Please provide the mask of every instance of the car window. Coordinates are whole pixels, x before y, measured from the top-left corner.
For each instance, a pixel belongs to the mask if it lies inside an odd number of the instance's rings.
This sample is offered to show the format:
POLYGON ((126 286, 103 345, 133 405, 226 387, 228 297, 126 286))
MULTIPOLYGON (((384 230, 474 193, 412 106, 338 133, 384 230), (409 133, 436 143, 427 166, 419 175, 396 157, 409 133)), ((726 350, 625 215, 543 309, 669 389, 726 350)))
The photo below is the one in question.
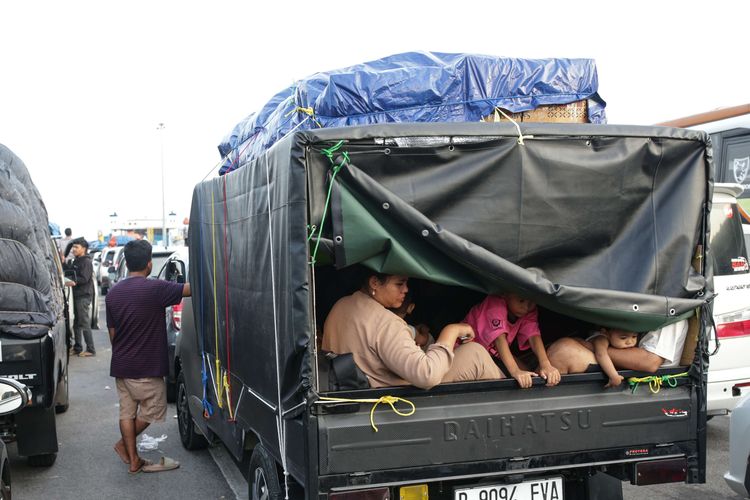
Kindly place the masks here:
POLYGON ((167 254, 152 254, 152 269, 151 273, 149 277, 163 277, 161 272, 165 264, 170 257, 171 253, 167 254))
POLYGON ((105 258, 101 260, 104 262, 108 262, 109 265, 111 265, 115 254, 115 251, 113 250, 109 250, 106 254, 105 258))
POLYGON ((710 249, 713 256, 714 270, 714 275, 721 276, 744 274, 749 272, 745 243, 740 215, 736 204, 730 203, 714 203, 711 212, 711 245, 710 249))

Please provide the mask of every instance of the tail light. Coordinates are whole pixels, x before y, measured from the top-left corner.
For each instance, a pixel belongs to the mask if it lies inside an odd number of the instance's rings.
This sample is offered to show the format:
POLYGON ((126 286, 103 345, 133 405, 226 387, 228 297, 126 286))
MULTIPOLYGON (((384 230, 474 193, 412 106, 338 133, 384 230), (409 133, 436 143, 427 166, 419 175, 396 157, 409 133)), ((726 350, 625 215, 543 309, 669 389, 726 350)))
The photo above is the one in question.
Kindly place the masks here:
POLYGON ((330 493, 328 497, 331 500, 390 500, 389 488, 376 488, 378 489, 359 490, 330 493))
POLYGON ((631 483, 638 486, 677 482, 684 482, 687 477, 687 462, 686 458, 682 457, 681 458, 658 460, 646 462, 640 462, 635 465, 635 475, 631 483))
POLYGON ((181 318, 183 305, 182 301, 172 307, 172 321, 178 331, 181 329, 181 318))
POLYGON ((717 316, 716 318, 717 334, 720 339, 731 338, 746 336, 750 336, 750 309, 744 309, 746 310, 737 311, 717 316))

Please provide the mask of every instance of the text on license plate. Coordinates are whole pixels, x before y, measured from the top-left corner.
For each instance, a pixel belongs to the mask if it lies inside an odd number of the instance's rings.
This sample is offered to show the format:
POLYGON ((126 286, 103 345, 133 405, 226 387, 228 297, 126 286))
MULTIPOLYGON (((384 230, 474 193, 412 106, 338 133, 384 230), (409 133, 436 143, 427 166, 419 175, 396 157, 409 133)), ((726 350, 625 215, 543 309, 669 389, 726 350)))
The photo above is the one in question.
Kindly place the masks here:
POLYGON ((454 500, 563 500, 563 483, 561 477, 555 477, 514 484, 494 485, 469 488, 455 489, 454 500))

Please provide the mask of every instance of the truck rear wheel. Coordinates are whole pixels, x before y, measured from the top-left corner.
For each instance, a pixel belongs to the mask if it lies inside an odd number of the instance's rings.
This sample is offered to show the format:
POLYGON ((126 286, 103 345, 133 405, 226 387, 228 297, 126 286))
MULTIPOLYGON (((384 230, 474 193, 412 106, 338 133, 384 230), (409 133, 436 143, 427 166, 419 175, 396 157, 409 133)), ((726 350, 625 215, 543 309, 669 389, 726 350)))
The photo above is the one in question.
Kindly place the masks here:
POLYGON ((269 455, 262 445, 258 444, 253 450, 250 461, 249 468, 248 483, 250 500, 281 500, 283 497, 276 464, 275 460, 269 455))
POLYGON ((178 427, 180 438, 184 448, 188 450, 195 450, 207 448, 208 440, 197 430, 190 413, 188 402, 188 397, 183 372, 178 375, 177 390, 177 399, 176 403, 177 407, 178 427))
POLYGON ((49 453, 45 454, 33 455, 27 457, 28 461, 28 465, 34 467, 48 467, 53 465, 56 459, 57 453, 49 453))
POLYGON ((58 401, 55 407, 55 413, 59 414, 64 413, 69 409, 69 384, 68 373, 67 368, 62 381, 62 387, 58 387, 59 394, 58 401))

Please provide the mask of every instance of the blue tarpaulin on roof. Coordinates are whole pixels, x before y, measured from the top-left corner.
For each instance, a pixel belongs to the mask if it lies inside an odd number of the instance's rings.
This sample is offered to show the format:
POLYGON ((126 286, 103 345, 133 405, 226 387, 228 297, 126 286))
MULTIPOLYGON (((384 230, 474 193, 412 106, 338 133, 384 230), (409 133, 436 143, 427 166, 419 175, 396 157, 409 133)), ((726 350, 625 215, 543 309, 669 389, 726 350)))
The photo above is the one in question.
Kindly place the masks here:
POLYGON ((497 106, 514 113, 531 110, 543 105, 566 104, 584 99, 588 100, 588 117, 590 123, 606 123, 604 108, 606 104, 598 95, 598 78, 594 61, 590 59, 525 59, 465 54, 410 52, 395 55, 337 70, 318 73, 299 81, 275 95, 262 109, 241 121, 221 142, 218 149, 225 160, 220 170, 223 174, 257 157, 292 130, 397 122, 465 122, 478 121, 491 114, 497 106))

